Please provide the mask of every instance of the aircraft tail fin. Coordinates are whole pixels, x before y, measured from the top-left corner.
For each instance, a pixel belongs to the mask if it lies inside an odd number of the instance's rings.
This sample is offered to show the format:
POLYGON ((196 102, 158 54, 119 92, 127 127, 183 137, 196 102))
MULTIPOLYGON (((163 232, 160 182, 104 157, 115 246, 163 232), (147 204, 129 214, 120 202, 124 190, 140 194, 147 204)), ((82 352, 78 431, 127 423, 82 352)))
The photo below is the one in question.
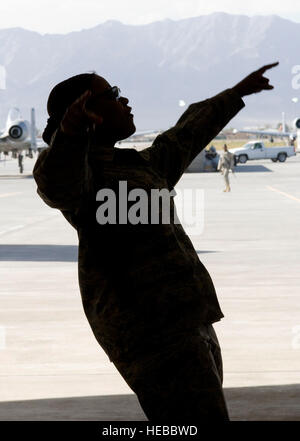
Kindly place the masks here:
POLYGON ((11 127, 15 121, 20 120, 21 118, 21 113, 19 108, 15 107, 14 107, 9 110, 6 122, 6 127, 7 129, 11 127))
POLYGON ((31 148, 34 152, 35 151, 37 150, 36 133, 35 114, 35 109, 33 108, 31 108, 31 122, 30 126, 31 134, 31 148))
POLYGON ((285 118, 285 112, 282 112, 282 133, 286 133, 286 129, 285 118))

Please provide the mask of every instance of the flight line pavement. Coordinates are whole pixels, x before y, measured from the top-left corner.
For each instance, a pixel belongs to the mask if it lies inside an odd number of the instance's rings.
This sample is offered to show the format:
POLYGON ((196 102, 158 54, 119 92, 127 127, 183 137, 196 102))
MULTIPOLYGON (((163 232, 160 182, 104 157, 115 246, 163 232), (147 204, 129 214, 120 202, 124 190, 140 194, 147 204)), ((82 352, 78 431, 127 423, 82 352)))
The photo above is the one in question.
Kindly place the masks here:
MULTIPOLYGON (((201 234, 190 236, 201 260, 211 274, 225 318, 214 325, 221 345, 224 365, 224 387, 232 420, 300 420, 300 224, 300 155, 281 164, 268 161, 253 161, 237 167, 236 177, 230 176, 232 192, 223 194, 223 177, 216 173, 185 173, 175 189, 180 191, 187 188, 204 189, 204 229, 201 234)), ((16 161, 0 161, 0 297, 1 301, 0 322, 0 420, 92 420, 113 421, 146 420, 136 398, 96 341, 83 312, 77 280, 77 234, 59 212, 46 206, 38 196, 31 172, 35 159, 25 158, 23 175, 18 175, 16 161)))

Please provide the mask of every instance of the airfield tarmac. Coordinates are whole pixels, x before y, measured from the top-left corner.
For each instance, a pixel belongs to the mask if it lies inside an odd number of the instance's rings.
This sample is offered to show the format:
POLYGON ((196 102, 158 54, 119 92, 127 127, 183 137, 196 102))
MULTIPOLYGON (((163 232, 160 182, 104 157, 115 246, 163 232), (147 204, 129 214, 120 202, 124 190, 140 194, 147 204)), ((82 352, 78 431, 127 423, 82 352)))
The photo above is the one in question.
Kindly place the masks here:
MULTIPOLYGON (((225 318, 214 325, 221 344, 224 364, 224 387, 232 420, 300 420, 300 154, 282 164, 269 161, 252 161, 236 167, 236 178, 231 176, 232 193, 223 193, 223 177, 215 173, 185 173, 175 189, 196 188, 204 190, 204 229, 202 233, 190 237, 200 258, 211 274, 225 318)), ((36 185, 30 173, 35 161, 25 158, 23 175, 17 174, 17 160, 0 161, 0 201, 1 207, 0 230, 0 297, 1 301, 0 324, 0 420, 96 420, 125 421, 146 419, 134 395, 97 343, 84 315, 77 280, 77 234, 59 212, 46 206, 36 193, 36 185)))

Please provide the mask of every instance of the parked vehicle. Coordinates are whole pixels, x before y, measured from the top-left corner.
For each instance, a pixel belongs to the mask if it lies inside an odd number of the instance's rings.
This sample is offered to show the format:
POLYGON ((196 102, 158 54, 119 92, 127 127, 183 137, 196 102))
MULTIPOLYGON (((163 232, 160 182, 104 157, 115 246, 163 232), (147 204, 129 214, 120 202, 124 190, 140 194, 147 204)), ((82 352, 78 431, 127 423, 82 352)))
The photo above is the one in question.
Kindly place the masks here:
POLYGON ((235 155, 235 163, 245 164, 249 160, 270 159, 274 162, 285 162, 286 158, 292 156, 296 155, 294 146, 267 147, 266 148, 262 141, 251 141, 244 145, 239 148, 235 148, 228 150, 235 155))

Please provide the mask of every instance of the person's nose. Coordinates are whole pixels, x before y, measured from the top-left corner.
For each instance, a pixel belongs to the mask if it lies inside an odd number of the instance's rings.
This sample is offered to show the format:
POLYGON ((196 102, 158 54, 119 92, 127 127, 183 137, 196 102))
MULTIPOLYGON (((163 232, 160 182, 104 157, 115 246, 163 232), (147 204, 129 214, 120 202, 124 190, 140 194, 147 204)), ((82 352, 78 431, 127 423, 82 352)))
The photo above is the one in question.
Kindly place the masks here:
POLYGON ((127 105, 129 102, 128 98, 121 96, 119 100, 120 102, 121 100, 122 104, 127 105))

